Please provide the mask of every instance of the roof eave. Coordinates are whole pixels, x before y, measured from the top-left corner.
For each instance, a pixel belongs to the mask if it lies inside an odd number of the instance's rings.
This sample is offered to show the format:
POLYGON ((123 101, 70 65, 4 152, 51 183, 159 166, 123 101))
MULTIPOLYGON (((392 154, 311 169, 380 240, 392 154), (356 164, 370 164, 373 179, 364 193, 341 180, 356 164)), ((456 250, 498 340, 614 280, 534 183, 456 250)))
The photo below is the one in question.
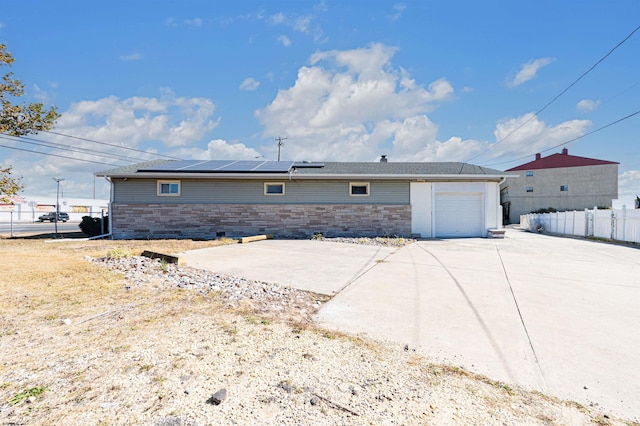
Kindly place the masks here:
POLYGON ((305 173, 303 174, 294 172, 286 173, 253 173, 249 174, 243 173, 173 173, 148 172, 144 173, 96 174, 99 177, 142 179, 196 179, 200 178, 213 179, 248 179, 253 180, 276 179, 317 180, 336 180, 340 179, 351 180, 480 180, 484 181, 489 180, 499 180, 503 178, 517 177, 519 175, 511 174, 409 174, 317 174, 305 173))

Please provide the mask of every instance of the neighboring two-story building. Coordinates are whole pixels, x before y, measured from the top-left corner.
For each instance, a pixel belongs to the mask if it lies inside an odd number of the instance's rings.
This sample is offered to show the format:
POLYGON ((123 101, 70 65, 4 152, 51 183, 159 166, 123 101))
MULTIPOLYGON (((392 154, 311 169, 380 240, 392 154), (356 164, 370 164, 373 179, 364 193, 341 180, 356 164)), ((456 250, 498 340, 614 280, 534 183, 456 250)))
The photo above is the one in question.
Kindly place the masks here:
POLYGON ((510 174, 518 174, 517 178, 507 179, 501 186, 501 202, 503 209, 505 223, 518 223, 520 215, 543 209, 552 208, 559 211, 581 210, 594 207, 611 208, 613 199, 618 197, 618 163, 614 162, 570 155, 565 147, 562 152, 544 157, 537 153, 534 161, 506 170, 510 174))

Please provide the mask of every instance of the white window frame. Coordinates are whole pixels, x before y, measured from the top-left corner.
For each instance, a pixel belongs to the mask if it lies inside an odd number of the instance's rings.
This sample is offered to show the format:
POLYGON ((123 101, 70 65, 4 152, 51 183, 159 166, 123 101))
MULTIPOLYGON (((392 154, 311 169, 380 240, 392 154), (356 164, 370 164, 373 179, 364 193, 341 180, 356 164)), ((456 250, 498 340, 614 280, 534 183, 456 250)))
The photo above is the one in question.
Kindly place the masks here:
POLYGON ((264 195, 267 196, 284 196, 285 194, 285 183, 283 182, 265 182, 264 185, 264 195), (275 185, 283 187, 282 188, 282 192, 280 193, 269 193, 267 189, 268 189, 268 186, 277 186, 275 185))
POLYGON ((529 177, 534 176, 534 172, 530 170, 531 171, 526 171, 526 176, 529 177))
POLYGON ((172 196, 180 196, 181 194, 181 181, 179 180, 158 180, 157 183, 157 196, 163 196, 163 197, 167 196, 171 197, 172 196), (162 185, 166 184, 170 185, 169 186, 170 191, 171 189, 171 185, 176 184, 178 189, 177 193, 163 193, 162 190, 162 185))
POLYGON ((361 197, 370 196, 370 182, 349 182, 349 196, 356 197, 361 197), (356 187, 362 187, 362 186, 366 187, 366 194, 354 194, 353 192, 353 188, 356 187))

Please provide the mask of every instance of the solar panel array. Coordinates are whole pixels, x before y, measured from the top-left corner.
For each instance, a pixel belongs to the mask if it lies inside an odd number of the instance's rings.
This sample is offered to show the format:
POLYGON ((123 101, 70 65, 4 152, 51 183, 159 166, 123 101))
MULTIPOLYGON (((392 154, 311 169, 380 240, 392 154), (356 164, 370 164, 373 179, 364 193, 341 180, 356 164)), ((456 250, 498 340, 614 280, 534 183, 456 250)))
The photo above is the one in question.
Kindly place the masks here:
POLYGON ((303 161, 301 162, 295 162, 293 166, 293 167, 298 168, 322 168, 326 165, 325 164, 320 162, 303 161))
POLYGON ((247 161, 225 160, 210 160, 206 161, 192 160, 179 160, 155 166, 139 169, 138 172, 158 172, 181 173, 287 173, 292 167, 295 162, 289 161, 247 161))

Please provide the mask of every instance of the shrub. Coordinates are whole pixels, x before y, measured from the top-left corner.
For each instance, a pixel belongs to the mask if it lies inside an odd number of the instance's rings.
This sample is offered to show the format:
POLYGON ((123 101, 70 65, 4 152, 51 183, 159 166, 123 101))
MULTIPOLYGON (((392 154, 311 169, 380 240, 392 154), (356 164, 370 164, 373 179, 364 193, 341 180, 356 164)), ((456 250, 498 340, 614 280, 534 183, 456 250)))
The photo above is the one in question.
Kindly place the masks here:
POLYGON ((553 213, 558 212, 558 210, 554 208, 550 207, 549 208, 545 208, 539 209, 535 211, 532 211, 531 214, 536 214, 553 213))
POLYGON ((129 249, 120 247, 116 247, 109 250, 107 254, 107 258, 112 259, 130 258, 133 254, 129 249))
POLYGON ((100 235, 108 233, 108 216, 104 216, 104 227, 102 218, 98 217, 83 216, 81 223, 78 225, 82 232, 91 237, 100 235))

